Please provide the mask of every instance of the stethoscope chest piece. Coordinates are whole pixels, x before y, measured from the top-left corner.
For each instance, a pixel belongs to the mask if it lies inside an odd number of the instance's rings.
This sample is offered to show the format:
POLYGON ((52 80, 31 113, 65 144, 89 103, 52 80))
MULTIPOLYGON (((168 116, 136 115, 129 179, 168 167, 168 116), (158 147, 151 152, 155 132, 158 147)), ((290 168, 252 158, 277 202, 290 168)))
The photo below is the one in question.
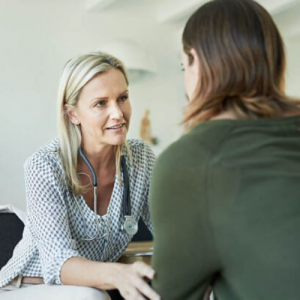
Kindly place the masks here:
POLYGON ((132 216, 128 215, 130 216, 125 216, 124 229, 129 235, 135 235, 137 233, 138 229, 138 224, 135 219, 132 216))

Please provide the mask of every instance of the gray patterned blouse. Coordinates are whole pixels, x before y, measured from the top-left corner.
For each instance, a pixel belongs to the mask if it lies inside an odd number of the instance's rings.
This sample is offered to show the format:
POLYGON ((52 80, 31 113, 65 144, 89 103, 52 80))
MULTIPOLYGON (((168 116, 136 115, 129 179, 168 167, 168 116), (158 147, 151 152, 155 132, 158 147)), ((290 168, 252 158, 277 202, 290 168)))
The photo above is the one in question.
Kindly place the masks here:
MULTIPOLYGON (((105 215, 99 218, 100 237, 108 233, 104 238, 91 241, 82 241, 81 238, 87 238, 84 228, 86 223, 86 231, 91 236, 96 235, 96 230, 94 213, 87 205, 82 196, 74 197, 66 184, 65 175, 58 152, 58 140, 54 139, 51 143, 41 148, 30 157, 25 163, 25 179, 28 217, 23 234, 23 238, 16 247, 12 257, 6 265, 0 270, 0 287, 4 286, 18 275, 43 277, 45 282, 49 284, 61 284, 60 277, 61 268, 65 261, 72 257, 84 257, 93 261, 112 262, 117 261, 133 238, 121 229, 124 222, 122 207, 123 184, 121 187, 116 178, 109 206, 105 215)), ((153 153, 149 146, 140 140, 128 140, 128 144, 131 150, 133 159, 131 166, 125 149, 123 150, 126 160, 129 176, 131 208, 132 215, 137 221, 141 216, 152 233, 152 226, 149 213, 149 192, 150 178, 155 158, 153 153)))

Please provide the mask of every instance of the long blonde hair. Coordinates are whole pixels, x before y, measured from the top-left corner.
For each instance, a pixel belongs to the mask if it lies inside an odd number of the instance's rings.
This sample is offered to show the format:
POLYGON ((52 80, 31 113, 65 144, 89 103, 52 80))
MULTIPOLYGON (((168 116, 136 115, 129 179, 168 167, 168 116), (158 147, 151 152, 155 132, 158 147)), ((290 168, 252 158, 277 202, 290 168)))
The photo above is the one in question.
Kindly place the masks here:
POLYGON ((298 100, 287 97, 284 92, 284 79, 286 63, 284 45, 280 34, 274 22, 268 12, 256 2, 251 0, 212 0, 200 7, 190 18, 185 27, 182 38, 184 51, 188 56, 190 65, 193 61, 191 53, 192 47, 198 54, 200 65, 200 77, 194 99, 189 102, 183 122, 188 130, 201 122, 211 118, 226 110, 232 110, 240 118, 268 118, 280 116, 286 111, 299 111, 298 100))
MULTIPOLYGON (((78 156, 78 150, 81 144, 82 140, 81 134, 79 126, 75 125, 70 121, 66 110, 66 106, 75 108, 81 92, 84 86, 92 79, 99 74, 106 72, 113 68, 120 70, 123 74, 128 85, 128 78, 123 64, 121 61, 109 54, 100 51, 78 56, 68 61, 64 68, 60 81, 59 89, 57 98, 58 120, 59 152, 66 175, 67 183, 69 187, 76 196, 86 191, 86 187, 82 185, 77 174, 78 156)), ((120 158, 122 154, 123 145, 128 149, 127 143, 126 142, 122 145, 117 146, 115 159, 116 165, 116 171, 120 178, 120 158)))

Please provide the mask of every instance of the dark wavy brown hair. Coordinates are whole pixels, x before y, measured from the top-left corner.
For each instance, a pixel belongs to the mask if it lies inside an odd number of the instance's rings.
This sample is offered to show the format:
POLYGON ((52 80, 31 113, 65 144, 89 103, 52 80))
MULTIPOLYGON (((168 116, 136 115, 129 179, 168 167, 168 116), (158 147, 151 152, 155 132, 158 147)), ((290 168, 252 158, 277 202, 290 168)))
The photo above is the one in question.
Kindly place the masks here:
POLYGON ((185 27, 182 39, 184 52, 189 56, 189 63, 193 63, 193 57, 190 52, 193 47, 197 53, 200 63, 200 77, 194 99, 189 102, 183 122, 188 130, 201 122, 209 119, 224 111, 229 110, 233 111, 238 118, 269 118, 281 116, 286 112, 299 111, 299 102, 285 95, 284 90, 284 78, 286 62, 284 44, 280 34, 274 22, 268 12, 259 4, 251 0, 213 0, 200 7, 190 18, 185 27))

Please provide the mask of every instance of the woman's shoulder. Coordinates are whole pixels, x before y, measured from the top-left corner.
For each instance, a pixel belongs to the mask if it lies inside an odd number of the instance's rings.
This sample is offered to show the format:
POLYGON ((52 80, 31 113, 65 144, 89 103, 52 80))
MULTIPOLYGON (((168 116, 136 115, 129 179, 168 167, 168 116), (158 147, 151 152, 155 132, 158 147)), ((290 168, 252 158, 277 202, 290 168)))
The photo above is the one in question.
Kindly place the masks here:
POLYGON ((58 138, 55 138, 50 141, 49 141, 45 144, 39 148, 31 155, 27 158, 24 164, 24 167, 27 168, 33 165, 36 165, 41 167, 45 165, 50 165, 57 164, 57 162, 60 162, 59 149, 59 145, 58 138))
POLYGON ((228 120, 221 120, 217 121, 208 121, 197 125, 188 132, 182 135, 178 140, 174 142, 163 152, 164 156, 173 157, 176 161, 180 156, 181 160, 192 160, 196 157, 201 157, 206 159, 216 152, 228 138, 236 121, 228 120))
POLYGON ((128 138, 127 143, 131 150, 137 150, 137 151, 144 148, 149 148, 149 145, 144 141, 140 139, 136 139, 132 138, 134 139, 129 139, 128 138))
POLYGON ((185 134, 176 141, 171 144, 158 156, 157 161, 157 165, 160 165, 167 169, 179 168, 190 166, 192 167, 196 164, 201 164, 208 161, 210 159, 211 153, 209 146, 205 143, 205 139, 192 137, 190 134, 185 134))
MULTIPOLYGON (((139 155, 154 155, 152 150, 150 146, 144 141, 140 139, 128 139, 127 142, 128 147, 132 154, 139 155)), ((124 149, 125 151, 127 150, 125 149, 124 149)))
POLYGON ((155 161, 155 156, 152 149, 151 148, 147 143, 140 139, 128 139, 127 142, 127 147, 124 147, 123 153, 128 157, 130 158, 130 162, 131 160, 135 166, 135 167, 140 166, 146 166, 148 165, 153 166, 155 161))

